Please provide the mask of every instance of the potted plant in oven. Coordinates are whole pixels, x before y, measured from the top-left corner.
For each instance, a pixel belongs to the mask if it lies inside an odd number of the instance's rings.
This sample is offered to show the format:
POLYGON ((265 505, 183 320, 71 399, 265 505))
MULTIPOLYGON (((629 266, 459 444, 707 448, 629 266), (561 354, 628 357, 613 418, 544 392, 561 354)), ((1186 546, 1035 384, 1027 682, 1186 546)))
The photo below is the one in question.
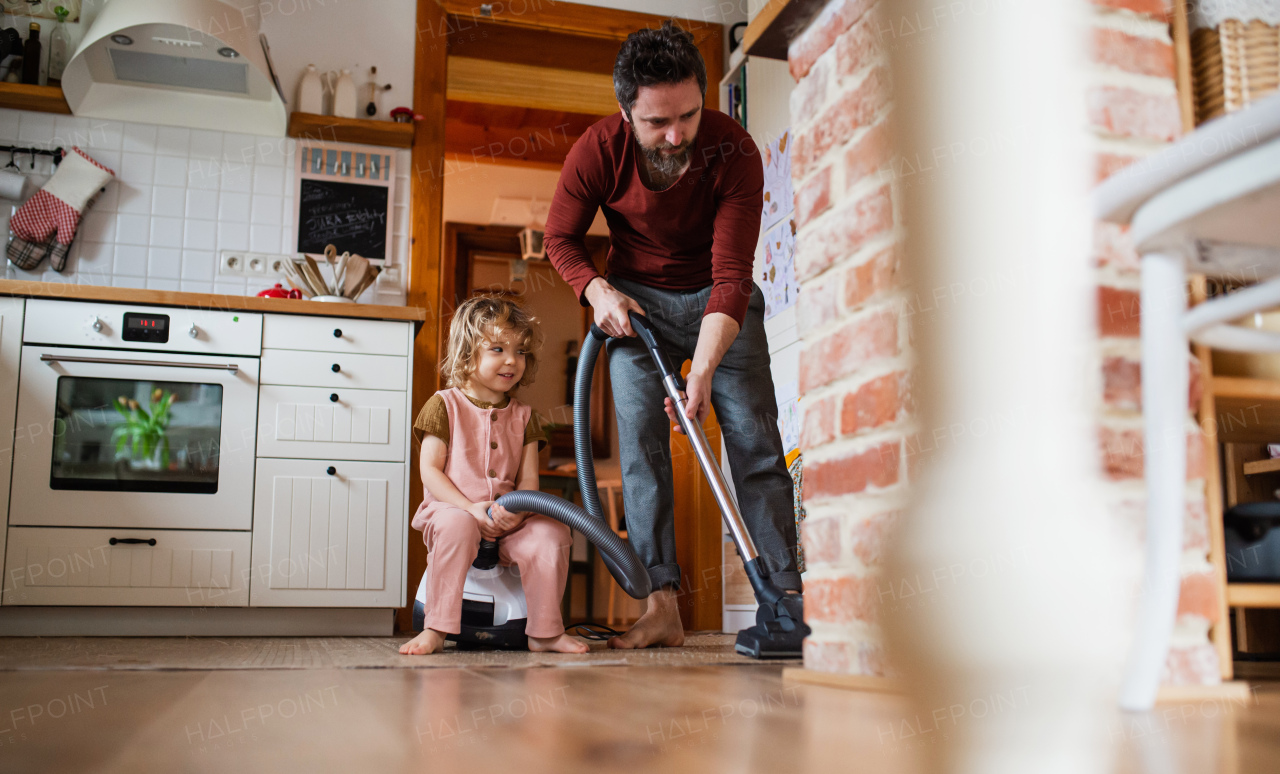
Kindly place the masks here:
POLYGON ((170 419, 170 410, 175 397, 174 393, 155 388, 151 394, 149 410, 144 408, 137 400, 120 395, 113 403, 113 407, 124 419, 124 423, 116 428, 112 433, 117 457, 126 456, 132 468, 141 469, 163 470, 169 467, 170 451, 167 429, 170 419))

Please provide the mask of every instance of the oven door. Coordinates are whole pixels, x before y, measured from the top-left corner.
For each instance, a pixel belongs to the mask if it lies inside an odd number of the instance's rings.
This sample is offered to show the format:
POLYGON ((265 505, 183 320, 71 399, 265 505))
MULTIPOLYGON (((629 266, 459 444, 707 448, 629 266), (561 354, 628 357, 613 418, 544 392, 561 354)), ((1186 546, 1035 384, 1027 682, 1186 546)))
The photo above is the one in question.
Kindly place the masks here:
POLYGON ((27 345, 22 352, 9 525, 244 530, 251 529, 259 359, 27 345))

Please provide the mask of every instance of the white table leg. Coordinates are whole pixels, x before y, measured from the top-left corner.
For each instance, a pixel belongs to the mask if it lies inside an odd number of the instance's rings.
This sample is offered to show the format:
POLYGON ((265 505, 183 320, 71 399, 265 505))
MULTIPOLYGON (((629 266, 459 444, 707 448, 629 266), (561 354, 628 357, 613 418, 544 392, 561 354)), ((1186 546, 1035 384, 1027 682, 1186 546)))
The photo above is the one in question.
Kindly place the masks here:
POLYGON ((1188 400, 1188 344, 1180 322, 1186 308, 1185 273, 1182 256, 1175 254, 1147 254, 1142 257, 1141 320, 1142 362, 1142 390, 1147 500, 1147 522, 1144 578, 1135 635, 1121 689, 1120 704, 1126 710, 1145 711, 1154 705, 1174 623, 1180 585, 1179 561, 1181 553, 1186 467, 1186 420, 1188 400))

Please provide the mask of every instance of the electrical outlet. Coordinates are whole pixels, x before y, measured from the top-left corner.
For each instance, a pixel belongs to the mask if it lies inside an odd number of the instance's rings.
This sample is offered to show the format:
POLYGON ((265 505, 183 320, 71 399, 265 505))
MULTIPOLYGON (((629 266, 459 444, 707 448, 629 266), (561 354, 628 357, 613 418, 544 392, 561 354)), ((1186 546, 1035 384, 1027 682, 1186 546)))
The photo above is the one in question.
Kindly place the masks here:
POLYGON ((292 260, 292 256, 282 255, 270 256, 268 260, 267 273, 272 276, 279 277, 286 277, 285 267, 285 263, 292 260))
POLYGON ((269 256, 251 253, 246 255, 245 270, 247 274, 254 276, 261 276, 267 274, 267 269, 269 256))
POLYGON ((246 258, 245 253, 239 251, 223 250, 220 255, 218 274, 225 276, 245 276, 246 258))

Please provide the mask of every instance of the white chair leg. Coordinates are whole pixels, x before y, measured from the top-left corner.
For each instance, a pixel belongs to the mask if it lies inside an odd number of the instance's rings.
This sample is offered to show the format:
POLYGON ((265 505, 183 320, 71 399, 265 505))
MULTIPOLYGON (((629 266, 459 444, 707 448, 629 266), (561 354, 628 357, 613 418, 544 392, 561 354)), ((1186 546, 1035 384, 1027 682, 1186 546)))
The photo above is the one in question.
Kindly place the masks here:
POLYGON ((1142 354, 1142 390, 1147 500, 1147 521, 1144 578, 1135 634, 1121 689, 1120 704, 1125 710, 1146 711, 1154 706, 1175 620, 1180 584, 1179 560, 1181 555, 1186 469, 1186 420, 1188 400, 1188 343, 1181 324, 1186 305, 1184 263, 1178 254, 1147 254, 1142 257, 1141 322, 1142 354))

